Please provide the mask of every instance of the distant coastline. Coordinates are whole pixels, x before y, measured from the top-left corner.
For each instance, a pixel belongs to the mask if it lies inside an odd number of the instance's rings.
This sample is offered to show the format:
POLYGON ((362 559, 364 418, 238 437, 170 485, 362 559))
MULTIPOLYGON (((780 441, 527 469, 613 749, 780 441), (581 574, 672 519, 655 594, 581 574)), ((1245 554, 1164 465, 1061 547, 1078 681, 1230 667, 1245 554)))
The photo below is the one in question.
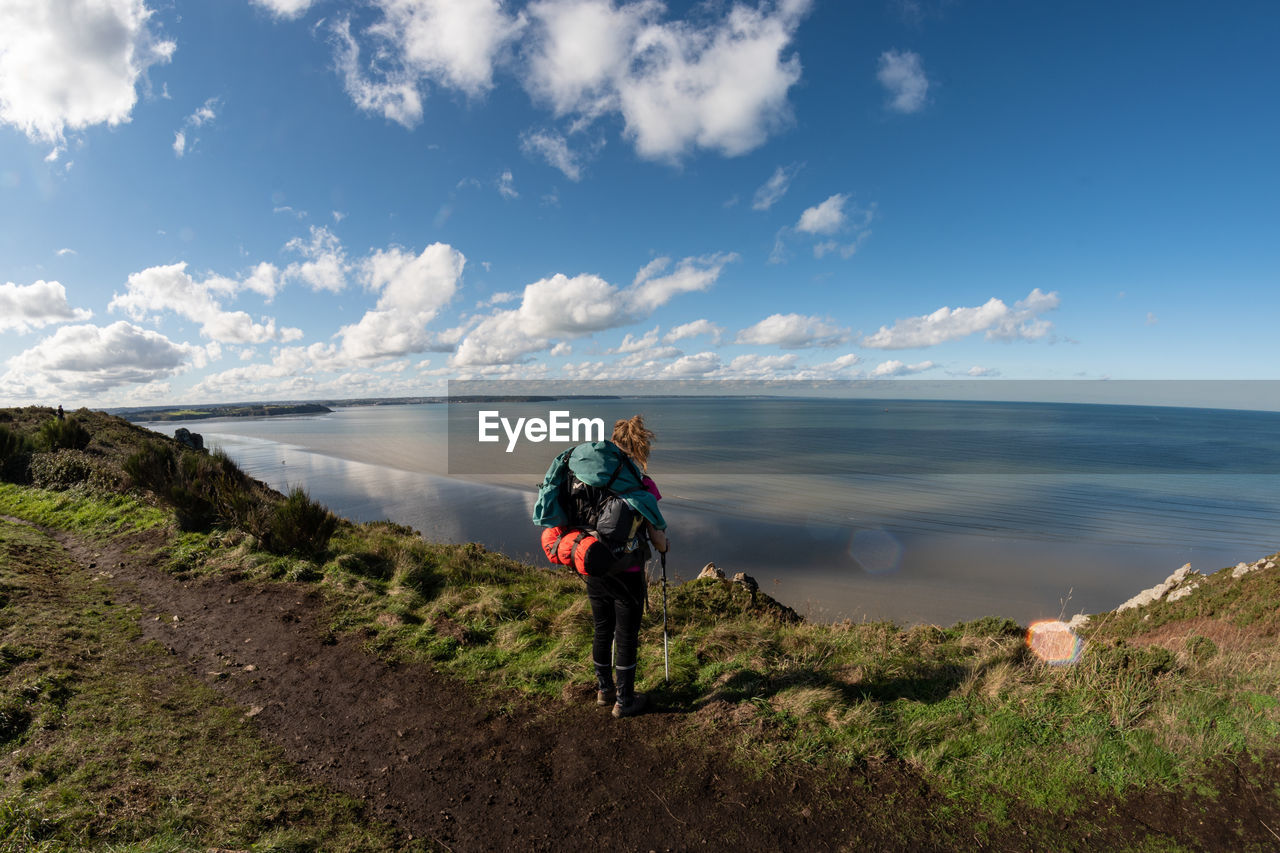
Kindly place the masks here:
POLYGON ((122 413, 121 416, 132 422, 184 421, 232 417, 267 417, 288 415, 323 414, 333 412, 328 406, 316 403, 305 404, 215 406, 202 408, 178 407, 166 409, 152 409, 122 413))
POLYGON ((466 395, 396 398, 368 398, 276 403, 249 402, 220 405, 179 405, 168 407, 154 407, 112 408, 105 411, 134 423, 180 421, 242 417, 264 417, 332 413, 334 406, 339 407, 457 403, 512 403, 548 402, 560 399, 616 399, 611 395, 571 395, 559 396, 506 394, 502 395, 466 395))

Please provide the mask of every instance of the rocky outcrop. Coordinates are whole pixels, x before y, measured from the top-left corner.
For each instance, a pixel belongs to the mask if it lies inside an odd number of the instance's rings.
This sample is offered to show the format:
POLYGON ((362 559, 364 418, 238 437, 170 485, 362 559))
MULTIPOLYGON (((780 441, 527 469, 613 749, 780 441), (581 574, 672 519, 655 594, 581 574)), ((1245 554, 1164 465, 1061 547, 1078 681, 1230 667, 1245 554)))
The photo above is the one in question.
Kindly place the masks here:
POLYGON ((1232 572, 1232 578, 1237 579, 1249 573, 1265 569, 1275 569, 1277 564, 1274 560, 1264 558, 1256 561, 1252 564, 1243 562, 1238 563, 1234 568, 1232 572))
POLYGON ((724 571, 718 568, 714 562, 708 562, 703 568, 699 574, 697 579, 710 578, 725 579, 725 575, 724 571))
MULTIPOLYGON (((1116 608, 1116 612, 1142 607, 1162 599, 1186 580, 1188 576, 1194 574, 1198 577, 1198 573, 1192 571, 1191 564, 1187 563, 1168 577, 1165 581, 1139 593, 1116 608)), ((1186 592, 1180 591, 1176 598, 1169 599, 1176 600, 1190 594, 1190 589, 1186 592)), ((1193 582, 1190 586, 1191 590, 1198 587, 1198 582, 1193 582)))
POLYGON ((186 428, 178 428, 174 434, 174 439, 181 444, 193 450, 200 451, 204 450, 204 444, 202 435, 198 433, 194 433, 186 428))

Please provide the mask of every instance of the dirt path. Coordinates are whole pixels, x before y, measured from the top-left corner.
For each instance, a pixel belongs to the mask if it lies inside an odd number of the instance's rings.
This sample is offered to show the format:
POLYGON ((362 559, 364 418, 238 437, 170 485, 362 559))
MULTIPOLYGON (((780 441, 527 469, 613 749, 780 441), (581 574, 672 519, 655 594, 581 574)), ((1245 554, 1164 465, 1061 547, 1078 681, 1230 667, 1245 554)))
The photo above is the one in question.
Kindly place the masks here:
MULTIPOLYGON (((509 700, 503 708, 426 666, 389 666, 366 653, 352 637, 334 641, 328 634, 324 603, 314 588, 304 585, 178 580, 138 554, 147 551, 146 542, 86 543, 71 535, 50 531, 84 566, 110 575, 121 599, 141 607, 143 632, 186 662, 188 669, 245 708, 263 734, 309 775, 363 800, 372 813, 448 850, 620 849, 625 850, 883 850, 1026 849, 1028 840, 1015 822, 997 840, 979 844, 971 827, 934 818, 937 795, 903 768, 877 768, 836 778, 784 771, 763 782, 749 778, 722 759, 714 732, 702 736, 707 748, 690 748, 690 717, 662 711, 615 722, 584 688, 579 701, 536 707, 524 700, 509 700)), ((1225 838, 1211 827, 1246 807, 1275 820, 1276 798, 1244 789, 1240 783, 1212 806, 1149 792, 1100 809, 1098 824, 1056 826, 1063 850, 1112 848, 1151 835, 1210 849, 1225 838)))
MULTIPOLYGON (((756 782, 715 757, 713 750, 676 749, 672 735, 686 724, 682 715, 655 713, 617 722, 584 691, 581 702, 540 709, 518 700, 504 708, 426 667, 386 665, 361 649, 354 639, 329 639, 321 596, 306 585, 181 581, 130 554, 124 544, 87 544, 72 535, 52 532, 77 560, 96 571, 109 573, 123 601, 141 606, 144 637, 156 640, 187 663, 188 669, 246 708, 265 736, 312 776, 362 799, 378 816, 454 850, 671 849, 869 849, 897 849, 910 838, 936 837, 939 826, 904 826, 883 838, 883 820, 866 820, 868 780, 859 774, 826 782, 819 797, 805 778, 756 782)), ((897 799, 927 797, 927 792, 898 784, 897 799)))

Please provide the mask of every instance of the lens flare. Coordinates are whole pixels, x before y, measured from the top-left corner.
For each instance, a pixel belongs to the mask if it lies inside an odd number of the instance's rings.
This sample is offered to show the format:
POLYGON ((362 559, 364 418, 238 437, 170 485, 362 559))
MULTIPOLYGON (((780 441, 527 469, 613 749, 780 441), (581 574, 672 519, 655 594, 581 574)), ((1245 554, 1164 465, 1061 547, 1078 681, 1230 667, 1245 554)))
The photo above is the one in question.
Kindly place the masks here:
POLYGON ((1042 660, 1050 665, 1059 666, 1071 664, 1080 659, 1085 643, 1066 623, 1055 620, 1046 620, 1034 623, 1029 627, 1026 641, 1029 649, 1042 660))
POLYGON ((881 528, 855 532, 847 552, 869 574, 881 574, 894 571, 899 567, 903 553, 903 545, 893 534, 881 528))

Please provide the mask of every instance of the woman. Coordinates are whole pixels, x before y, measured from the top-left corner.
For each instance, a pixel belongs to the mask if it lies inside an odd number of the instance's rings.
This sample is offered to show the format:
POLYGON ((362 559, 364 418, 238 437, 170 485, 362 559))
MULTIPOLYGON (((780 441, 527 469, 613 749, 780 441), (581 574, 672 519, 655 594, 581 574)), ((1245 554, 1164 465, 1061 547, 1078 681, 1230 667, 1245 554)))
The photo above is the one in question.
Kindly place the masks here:
MULTIPOLYGON (((617 719, 641 713, 646 703, 646 695, 634 691, 639 629, 646 599, 647 581, 644 570, 645 548, 637 549, 633 564, 620 571, 600 576, 586 576, 587 592, 594 620, 593 659, 598 686, 597 703, 603 707, 613 703, 612 715, 617 719)), ((642 484, 656 499, 660 498, 656 484, 647 475, 647 463, 655 434, 645 427, 641 414, 615 423, 611 440, 643 471, 642 484)), ((669 545, 664 532, 645 520, 640 536, 648 539, 659 552, 665 553, 669 545)))

